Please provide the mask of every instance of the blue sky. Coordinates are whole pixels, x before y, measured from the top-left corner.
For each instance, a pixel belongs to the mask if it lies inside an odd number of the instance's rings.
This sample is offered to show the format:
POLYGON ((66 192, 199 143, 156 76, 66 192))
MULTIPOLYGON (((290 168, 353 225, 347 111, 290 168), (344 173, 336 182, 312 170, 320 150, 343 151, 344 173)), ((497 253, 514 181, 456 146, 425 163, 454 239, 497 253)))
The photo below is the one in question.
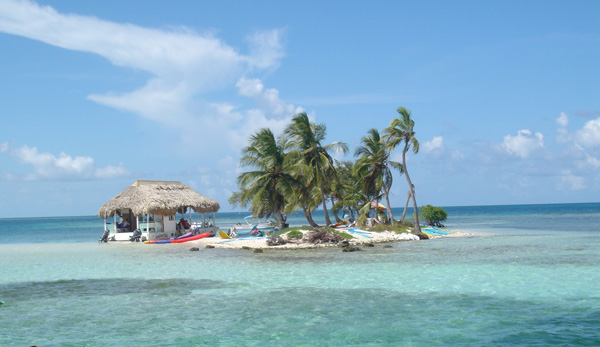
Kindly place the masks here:
MULTIPOLYGON (((178 180, 220 203, 224 212, 232 210, 226 201, 236 186, 239 154, 250 134, 265 126, 279 134, 296 112, 305 111, 317 122, 327 125, 327 142, 344 141, 350 148, 349 160, 369 128, 384 129, 396 115, 399 105, 411 109, 422 151, 409 157, 408 168, 417 190, 417 203, 443 206, 458 205, 597 202, 600 189, 600 1, 295 1, 161 1, 0 1, 0 217, 92 215, 106 202, 137 179, 178 180)), ((391 205, 402 207, 406 196, 405 177, 395 176, 391 205)))

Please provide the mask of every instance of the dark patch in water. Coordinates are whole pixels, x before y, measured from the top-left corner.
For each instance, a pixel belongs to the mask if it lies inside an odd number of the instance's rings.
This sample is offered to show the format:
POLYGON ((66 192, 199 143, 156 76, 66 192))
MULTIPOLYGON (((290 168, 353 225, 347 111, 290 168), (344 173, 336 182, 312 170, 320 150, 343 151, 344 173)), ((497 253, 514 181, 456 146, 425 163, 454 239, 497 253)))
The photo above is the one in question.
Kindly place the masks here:
POLYGON ((0 285, 0 297, 6 302, 23 301, 32 298, 46 298, 106 295, 139 294, 163 294, 167 292, 173 295, 185 295, 194 291, 238 287, 240 284, 231 284, 224 281, 180 279, 117 279, 81 279, 38 282, 29 282, 0 285))

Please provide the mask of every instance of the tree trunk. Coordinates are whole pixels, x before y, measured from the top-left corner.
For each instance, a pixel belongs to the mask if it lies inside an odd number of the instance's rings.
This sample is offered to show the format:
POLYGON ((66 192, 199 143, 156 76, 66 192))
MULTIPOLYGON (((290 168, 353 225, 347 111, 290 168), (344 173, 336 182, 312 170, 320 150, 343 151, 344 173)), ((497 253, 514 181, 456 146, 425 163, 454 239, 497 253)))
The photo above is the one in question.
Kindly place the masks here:
POLYGON ((322 180, 320 180, 319 184, 320 186, 322 202, 322 205, 324 213, 325 218, 326 226, 328 226, 332 224, 329 217, 328 211, 326 205, 326 201, 323 187, 322 180))
POLYGON ((277 213, 277 214, 279 230, 283 230, 285 226, 285 222, 282 214, 279 210, 277 213))
POLYGON ((279 230, 283 230, 285 221, 284 220, 282 212, 282 207, 284 199, 284 198, 281 194, 277 194, 275 199, 275 204, 273 213, 277 216, 279 230))
POLYGON ((316 228, 318 227, 318 224, 315 223, 309 210, 304 206, 302 206, 302 209, 307 220, 310 226, 316 228))
POLYGON ((418 209, 416 201, 414 184, 413 186, 406 166, 406 162, 405 158, 408 147, 408 142, 406 139, 405 146, 403 152, 402 159, 402 163, 404 168, 404 172, 406 177, 409 188, 411 192, 413 203, 415 220, 414 227, 414 233, 420 237, 418 238, 425 239, 429 238, 425 234, 421 232, 418 215, 418 209))
POLYGON ((407 196, 407 198, 404 209, 400 222, 403 223, 405 220, 406 215, 409 202, 410 202, 411 194, 411 190, 409 189, 407 196))
POLYGON ((384 183, 383 185, 383 189, 387 205, 387 210, 390 222, 390 225, 394 225, 394 221, 390 203, 389 199, 389 195, 388 190, 385 185, 384 183))
POLYGON ((419 220, 417 202, 416 204, 415 189, 413 185, 412 187, 412 194, 413 205, 415 217, 415 231, 420 238, 428 238, 425 234, 421 232, 419 220))
POLYGON ((338 223, 342 222, 338 215, 338 211, 335 206, 335 203, 333 194, 331 195, 332 205, 332 209, 336 223, 338 223))

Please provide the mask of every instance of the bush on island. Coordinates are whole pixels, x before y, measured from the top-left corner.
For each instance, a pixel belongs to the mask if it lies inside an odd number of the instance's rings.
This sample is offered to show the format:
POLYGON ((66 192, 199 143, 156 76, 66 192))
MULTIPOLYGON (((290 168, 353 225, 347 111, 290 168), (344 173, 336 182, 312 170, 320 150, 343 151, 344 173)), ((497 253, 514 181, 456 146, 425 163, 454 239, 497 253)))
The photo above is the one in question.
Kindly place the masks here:
POLYGON ((288 231, 287 235, 289 239, 294 239, 298 240, 302 238, 303 237, 303 233, 301 231, 297 230, 293 230, 289 232, 288 231))
POLYGON ((438 227, 443 227, 444 225, 440 223, 447 219, 447 212, 440 207, 435 207, 431 205, 426 205, 419 208, 420 212, 419 216, 424 220, 426 224, 431 226, 438 227))

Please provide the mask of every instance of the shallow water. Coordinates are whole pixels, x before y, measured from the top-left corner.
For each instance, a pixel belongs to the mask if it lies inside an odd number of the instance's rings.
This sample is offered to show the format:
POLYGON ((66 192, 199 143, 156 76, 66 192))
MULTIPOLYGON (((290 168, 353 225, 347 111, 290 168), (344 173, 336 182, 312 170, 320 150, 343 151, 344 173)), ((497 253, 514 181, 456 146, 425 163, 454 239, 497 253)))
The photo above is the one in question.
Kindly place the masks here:
POLYGON ((397 243, 390 249, 381 245, 358 252, 344 254, 335 248, 308 250, 267 250, 260 255, 245 250, 205 249, 190 253, 190 245, 96 244, 98 232, 91 233, 92 243, 53 238, 46 242, 24 243, 14 242, 18 237, 0 228, 0 300, 6 303, 0 307, 0 345, 127 346, 267 345, 468 345, 599 345, 600 338, 600 230, 591 228, 600 221, 600 204, 579 205, 542 205, 528 209, 500 207, 449 208, 448 227, 475 232, 478 236, 397 243))

